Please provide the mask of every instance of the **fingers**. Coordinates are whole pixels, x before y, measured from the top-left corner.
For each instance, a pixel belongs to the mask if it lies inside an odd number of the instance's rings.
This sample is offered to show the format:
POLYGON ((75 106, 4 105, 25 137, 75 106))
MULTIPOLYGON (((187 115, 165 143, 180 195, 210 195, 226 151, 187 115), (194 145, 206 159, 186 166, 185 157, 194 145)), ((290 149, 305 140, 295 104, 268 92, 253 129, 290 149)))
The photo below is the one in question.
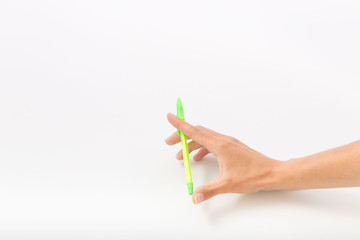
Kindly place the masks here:
MULTIPOLYGON (((188 148, 190 154, 193 151, 202 147, 203 146, 194 141, 190 141, 192 142, 188 143, 188 148)), ((182 160, 183 158, 183 153, 181 149, 177 154, 176 157, 177 159, 182 160)))
POLYGON ((196 142, 204 146, 211 151, 211 149, 216 149, 216 142, 214 141, 216 137, 200 128, 192 126, 192 125, 187 122, 184 121, 177 117, 173 114, 172 113, 168 113, 167 117, 169 122, 177 129, 178 129, 182 132, 189 138, 191 138, 196 142))
MULTIPOLYGON (((229 141, 234 142, 234 143, 244 145, 242 146, 248 147, 235 138, 227 136, 212 130, 202 126, 195 126, 198 128, 214 136, 221 138, 225 138, 229 141)), ((174 145, 180 142, 180 136, 175 132, 167 138, 166 138, 165 142, 169 145, 174 145)), ((188 139, 190 139, 188 135, 188 139)))
POLYGON ((202 126, 198 126, 202 129, 203 129, 209 133, 211 133, 213 135, 223 139, 226 139, 226 141, 232 142, 248 149, 254 152, 261 154, 262 153, 260 153, 246 145, 237 139, 233 137, 227 136, 212 130, 204 127, 202 126))
MULTIPOLYGON (((178 135, 177 131, 175 132, 165 139, 166 144, 170 145, 174 145, 180 142, 181 142, 180 136, 178 135)), ((223 136, 223 135, 212 130, 204 127, 202 126, 197 126, 197 127, 214 135, 219 136, 223 136)), ((187 138, 188 139, 190 139, 188 135, 187 138)))
POLYGON ((202 147, 193 157, 194 160, 198 161, 200 160, 208 154, 210 152, 204 147, 202 147))
POLYGON ((224 189, 224 185, 222 181, 218 179, 206 185, 201 186, 195 190, 194 194, 193 195, 192 200, 194 204, 198 204, 199 203, 207 200, 217 195, 225 192, 224 189))
POLYGON ((215 131, 202 126, 200 126, 200 127, 213 135, 221 138, 225 138, 229 141, 234 142, 234 143, 244 145, 242 142, 237 139, 233 137, 228 136, 217 132, 215 131))
POLYGON ((180 142, 181 141, 180 136, 176 133, 178 132, 175 132, 167 138, 165 140, 166 144, 171 145, 175 145, 175 144, 180 142))

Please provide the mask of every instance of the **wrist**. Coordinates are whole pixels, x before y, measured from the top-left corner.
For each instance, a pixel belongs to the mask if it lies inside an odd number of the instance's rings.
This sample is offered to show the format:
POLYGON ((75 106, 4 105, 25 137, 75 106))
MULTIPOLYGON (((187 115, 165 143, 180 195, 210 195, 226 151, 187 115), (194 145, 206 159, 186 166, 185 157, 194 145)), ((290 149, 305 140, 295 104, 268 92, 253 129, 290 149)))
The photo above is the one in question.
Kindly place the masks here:
POLYGON ((262 189, 264 191, 282 191, 297 190, 301 188, 297 182, 297 179, 301 179, 298 175, 297 171, 295 171, 297 165, 298 159, 289 159, 291 160, 283 161, 276 161, 269 174, 266 181, 264 181, 264 185, 262 189))

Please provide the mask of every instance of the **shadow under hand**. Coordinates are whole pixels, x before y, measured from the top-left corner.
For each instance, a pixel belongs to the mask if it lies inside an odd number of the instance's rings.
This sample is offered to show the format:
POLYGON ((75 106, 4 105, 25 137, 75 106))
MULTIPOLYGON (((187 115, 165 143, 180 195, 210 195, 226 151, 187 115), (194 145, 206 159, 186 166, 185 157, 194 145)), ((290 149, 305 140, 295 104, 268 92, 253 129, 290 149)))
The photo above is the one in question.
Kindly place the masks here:
MULTIPOLYGON (((322 214, 326 213, 335 216, 342 216, 359 219, 360 215, 359 201, 360 193, 357 188, 348 189, 319 189, 296 191, 275 191, 261 192, 249 194, 225 194, 216 196, 198 205, 206 214, 210 222, 215 223, 228 216, 235 215, 242 215, 246 216, 245 212, 252 214, 261 211, 261 214, 276 214, 281 213, 281 211, 289 212, 293 211, 298 212, 308 212, 312 214, 318 213, 322 214)), ((194 190, 201 185, 207 184, 213 181, 218 177, 219 171, 218 160, 211 154, 198 161, 191 161, 193 173, 194 186, 194 190)))
POLYGON ((329 189, 317 189, 315 190, 291 191, 287 192, 283 191, 277 191, 261 192, 249 194, 227 194, 229 198, 223 200, 223 204, 219 204, 223 196, 220 195, 213 198, 218 201, 214 203, 210 200, 204 203, 204 210, 208 216, 208 220, 214 223, 229 215, 240 214, 251 211, 251 213, 262 211, 269 213, 269 211, 279 211, 283 210, 288 212, 294 210, 298 212, 326 213, 332 215, 354 218, 358 219, 360 216, 360 210, 358 202, 359 198, 357 200, 350 196, 346 196, 349 192, 344 191, 344 194, 339 194, 340 189, 333 190, 329 189))

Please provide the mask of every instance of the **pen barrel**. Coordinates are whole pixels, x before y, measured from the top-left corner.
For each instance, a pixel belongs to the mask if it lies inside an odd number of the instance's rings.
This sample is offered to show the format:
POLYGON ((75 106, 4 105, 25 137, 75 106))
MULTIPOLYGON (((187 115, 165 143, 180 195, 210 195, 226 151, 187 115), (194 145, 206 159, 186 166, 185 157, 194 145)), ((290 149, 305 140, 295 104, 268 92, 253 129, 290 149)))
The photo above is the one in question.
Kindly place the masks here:
POLYGON ((180 134, 182 147, 183 157, 185 170, 186 178, 187 183, 191 183, 192 181, 191 169, 190 164, 189 154, 187 140, 186 134, 185 136, 182 132, 180 134))

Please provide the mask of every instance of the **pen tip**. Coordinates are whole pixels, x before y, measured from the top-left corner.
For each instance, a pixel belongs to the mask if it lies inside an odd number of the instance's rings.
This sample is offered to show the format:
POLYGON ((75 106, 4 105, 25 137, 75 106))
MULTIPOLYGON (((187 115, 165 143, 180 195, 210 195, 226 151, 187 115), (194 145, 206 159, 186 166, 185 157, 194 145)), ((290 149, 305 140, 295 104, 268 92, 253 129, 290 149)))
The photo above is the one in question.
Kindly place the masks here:
POLYGON ((193 193, 193 183, 192 182, 188 182, 187 184, 189 195, 192 195, 193 193))

